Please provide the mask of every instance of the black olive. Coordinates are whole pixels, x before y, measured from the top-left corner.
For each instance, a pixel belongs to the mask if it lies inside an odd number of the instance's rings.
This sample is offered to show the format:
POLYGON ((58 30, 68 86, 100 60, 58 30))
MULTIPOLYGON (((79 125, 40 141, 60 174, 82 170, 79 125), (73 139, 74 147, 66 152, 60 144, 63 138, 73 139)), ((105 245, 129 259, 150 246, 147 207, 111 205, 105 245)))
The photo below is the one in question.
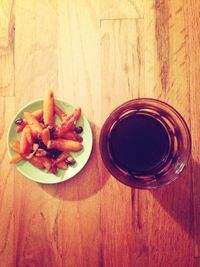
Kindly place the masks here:
POLYGON ((49 149, 46 156, 49 158, 53 159, 57 159, 58 157, 62 152, 62 151, 55 149, 49 149))
POLYGON ((35 139, 35 144, 36 142, 39 146, 39 148, 46 150, 47 150, 47 146, 44 144, 42 140, 38 138, 39 139, 35 139))
POLYGON ((16 125, 20 125, 23 121, 23 119, 21 118, 17 118, 15 121, 15 122, 16 125))
POLYGON ((79 134, 80 133, 83 131, 83 127, 82 126, 79 126, 75 127, 75 132, 79 134))
POLYGON ((55 139, 56 137, 55 127, 51 126, 46 127, 48 128, 50 133, 50 137, 51 139, 55 139))

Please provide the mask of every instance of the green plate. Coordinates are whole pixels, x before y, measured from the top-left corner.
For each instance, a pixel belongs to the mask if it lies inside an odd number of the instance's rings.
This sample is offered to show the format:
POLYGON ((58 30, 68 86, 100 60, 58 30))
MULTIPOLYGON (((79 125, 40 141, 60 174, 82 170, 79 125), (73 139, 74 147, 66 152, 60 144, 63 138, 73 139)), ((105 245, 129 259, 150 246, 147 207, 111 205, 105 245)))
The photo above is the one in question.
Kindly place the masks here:
MULTIPOLYGON (((51 184, 62 182, 71 178, 81 171, 81 170, 87 162, 90 156, 92 148, 92 132, 88 120, 82 114, 76 124, 78 126, 83 126, 83 131, 81 134, 83 138, 83 145, 84 147, 82 151, 78 152, 71 153, 74 158, 75 158, 76 162, 73 166, 69 166, 66 170, 59 170, 56 175, 46 172, 48 171, 38 169, 27 161, 23 160, 16 164, 15 164, 18 171, 28 178, 35 181, 40 183, 51 184)), ((20 134, 16 132, 15 118, 23 117, 23 114, 25 111, 32 112, 38 109, 41 109, 43 105, 43 100, 39 99, 32 102, 23 107, 16 115, 13 119, 9 128, 7 138, 7 143, 10 156, 13 157, 16 153, 10 148, 9 143, 12 140, 20 139, 20 134)), ((75 107, 70 104, 58 99, 54 101, 60 108, 68 114, 72 113, 75 107)), ((56 118, 57 122, 59 122, 59 118, 56 118)))

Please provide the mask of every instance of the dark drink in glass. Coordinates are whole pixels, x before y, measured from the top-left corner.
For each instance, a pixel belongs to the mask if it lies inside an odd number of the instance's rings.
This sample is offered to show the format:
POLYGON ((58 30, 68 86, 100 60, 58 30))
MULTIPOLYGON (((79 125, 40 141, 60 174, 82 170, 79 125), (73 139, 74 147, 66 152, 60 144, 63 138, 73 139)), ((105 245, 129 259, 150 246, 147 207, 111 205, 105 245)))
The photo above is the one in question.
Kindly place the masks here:
POLYGON ((145 114, 130 114, 132 115, 127 115, 119 120, 114 126, 109 136, 109 150, 112 158, 115 163, 116 164, 123 169, 128 172, 135 173, 139 172, 144 174, 150 172, 161 167, 167 159, 169 154, 170 146, 170 142, 169 137, 164 125, 152 116, 145 114))
POLYGON ((101 132, 100 141, 100 148, 103 161, 105 165, 111 173, 115 177, 122 182, 133 187, 147 189, 155 188, 173 181, 183 169, 187 163, 190 155, 191 145, 191 137, 187 125, 181 116, 174 108, 163 102, 153 99, 143 99, 130 100, 119 107, 112 112, 104 124, 101 132))

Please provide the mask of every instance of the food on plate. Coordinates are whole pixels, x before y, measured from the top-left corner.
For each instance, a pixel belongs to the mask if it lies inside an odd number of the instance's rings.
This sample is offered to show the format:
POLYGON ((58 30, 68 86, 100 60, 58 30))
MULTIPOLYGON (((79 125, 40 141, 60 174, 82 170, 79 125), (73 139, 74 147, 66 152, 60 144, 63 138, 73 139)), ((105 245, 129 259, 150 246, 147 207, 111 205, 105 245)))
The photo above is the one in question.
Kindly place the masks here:
POLYGON ((45 125, 54 126, 54 93, 52 89, 49 89, 45 91, 45 95, 43 105, 43 120, 45 125))
POLYGON ((66 151, 62 152, 54 162, 54 164, 58 164, 59 162, 67 160, 67 158, 71 155, 67 152, 66 151))
POLYGON ((10 161, 10 163, 16 163, 22 160, 23 158, 20 154, 16 154, 10 161))
MULTIPOLYGON (((18 118, 15 120, 15 124, 17 125, 17 131, 18 133, 22 131, 23 129, 27 124, 28 123, 24 120, 26 119, 18 118)), ((43 115, 43 111, 44 110, 40 109, 32 113, 33 116, 39 121, 42 119, 43 115)))
POLYGON ((18 140, 12 140, 11 142, 10 140, 10 145, 13 150, 18 153, 20 153, 20 141, 18 140))
POLYGON ((23 155, 27 155, 31 152, 32 148, 32 143, 33 145, 31 130, 29 126, 27 125, 26 125, 23 130, 21 135, 20 144, 20 154, 23 155))
POLYGON ((64 170, 68 168, 68 164, 64 161, 61 161, 56 164, 57 168, 62 169, 64 170))
POLYGON ((43 105, 43 109, 40 109, 33 112, 24 112, 24 117, 15 119, 16 129, 17 133, 19 133, 19 139, 10 141, 10 146, 16 153, 10 161, 10 163, 17 163, 22 160, 26 160, 39 169, 46 169, 46 171, 51 173, 56 174, 59 169, 66 170, 68 166, 76 163, 76 161, 69 152, 77 152, 83 150, 82 138, 81 134, 83 130, 82 126, 77 125, 77 122, 81 114, 81 108, 77 107, 71 114, 66 114, 59 106, 55 105, 54 98, 54 93, 52 89, 48 89, 45 93, 43 105), (56 116, 60 119, 60 123, 56 124, 56 116))
POLYGON ((69 131, 67 132, 61 137, 68 140, 72 140, 76 141, 81 142, 83 141, 82 136, 78 134, 74 131, 69 131))
POLYGON ((50 132, 49 128, 44 128, 41 133, 41 138, 44 144, 47 146, 48 141, 51 139, 50 132))
POLYGON ((72 114, 67 117, 62 121, 61 125, 58 126, 56 130, 56 133, 58 137, 62 137, 65 133, 71 130, 75 130, 74 129, 76 126, 75 125, 79 118, 81 114, 81 108, 79 107, 77 108, 76 108, 72 114))
POLYGON ((32 135, 35 137, 39 137, 41 133, 43 128, 42 127, 40 124, 40 123, 32 114, 28 112, 24 112, 24 117, 27 123, 31 129, 32 135))
POLYGON ((44 169, 45 167, 41 161, 41 159, 35 156, 33 156, 30 160, 29 158, 29 162, 35 166, 36 167, 40 169, 44 169))
POLYGON ((41 159, 43 166, 48 170, 46 171, 50 171, 52 167, 52 163, 51 159, 48 158, 44 156, 44 157, 41 158, 41 159))
POLYGON ((32 114, 39 122, 43 117, 43 110, 41 109, 39 109, 33 112, 32 113, 32 114))
POLYGON ((48 143, 47 147, 51 149, 52 148, 57 149, 63 151, 76 152, 82 150, 83 146, 82 143, 81 143, 77 141, 69 140, 67 140, 60 138, 57 139, 48 141, 48 143))
POLYGON ((57 114, 61 121, 66 120, 64 119, 68 116, 67 115, 61 108, 56 105, 54 105, 54 110, 56 114, 57 114))
POLYGON ((70 156, 66 159, 66 163, 70 165, 74 165, 76 163, 75 159, 71 156, 70 156))
POLYGON ((74 129, 77 134, 78 132, 78 134, 82 132, 83 130, 82 126, 77 126, 79 127, 75 127, 75 129, 74 129))
POLYGON ((17 130, 16 128, 17 133, 21 132, 27 124, 26 121, 20 118, 16 120, 15 123, 17 126, 17 130))

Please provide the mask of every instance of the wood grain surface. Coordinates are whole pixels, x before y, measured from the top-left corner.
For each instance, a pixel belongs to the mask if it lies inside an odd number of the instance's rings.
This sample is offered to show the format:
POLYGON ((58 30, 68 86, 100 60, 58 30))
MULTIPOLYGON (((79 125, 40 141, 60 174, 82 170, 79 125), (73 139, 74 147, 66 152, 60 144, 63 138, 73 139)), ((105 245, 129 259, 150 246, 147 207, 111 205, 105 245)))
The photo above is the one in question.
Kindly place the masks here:
POLYGON ((0 267, 160 267, 200 267, 200 262, 200 114, 200 25, 199 21, 200 1, 164 0, 42 0, 29 1, 21 0, 0 0, 0 112, 1 116, 0 135, 0 267), (167 102, 175 107, 184 117, 191 131, 193 144, 191 160, 187 168, 178 180, 167 186, 154 191, 147 191, 132 189, 120 183, 109 174, 103 165, 99 151, 99 136, 102 124, 112 110, 124 101, 138 97, 153 97, 167 102), (9 162, 6 140, 9 124, 16 111, 31 100, 42 97, 45 89, 51 87, 55 88, 56 96, 76 105, 80 105, 91 124, 94 140, 92 155, 86 167, 74 178, 58 185, 44 185, 33 182, 22 176, 9 162))

